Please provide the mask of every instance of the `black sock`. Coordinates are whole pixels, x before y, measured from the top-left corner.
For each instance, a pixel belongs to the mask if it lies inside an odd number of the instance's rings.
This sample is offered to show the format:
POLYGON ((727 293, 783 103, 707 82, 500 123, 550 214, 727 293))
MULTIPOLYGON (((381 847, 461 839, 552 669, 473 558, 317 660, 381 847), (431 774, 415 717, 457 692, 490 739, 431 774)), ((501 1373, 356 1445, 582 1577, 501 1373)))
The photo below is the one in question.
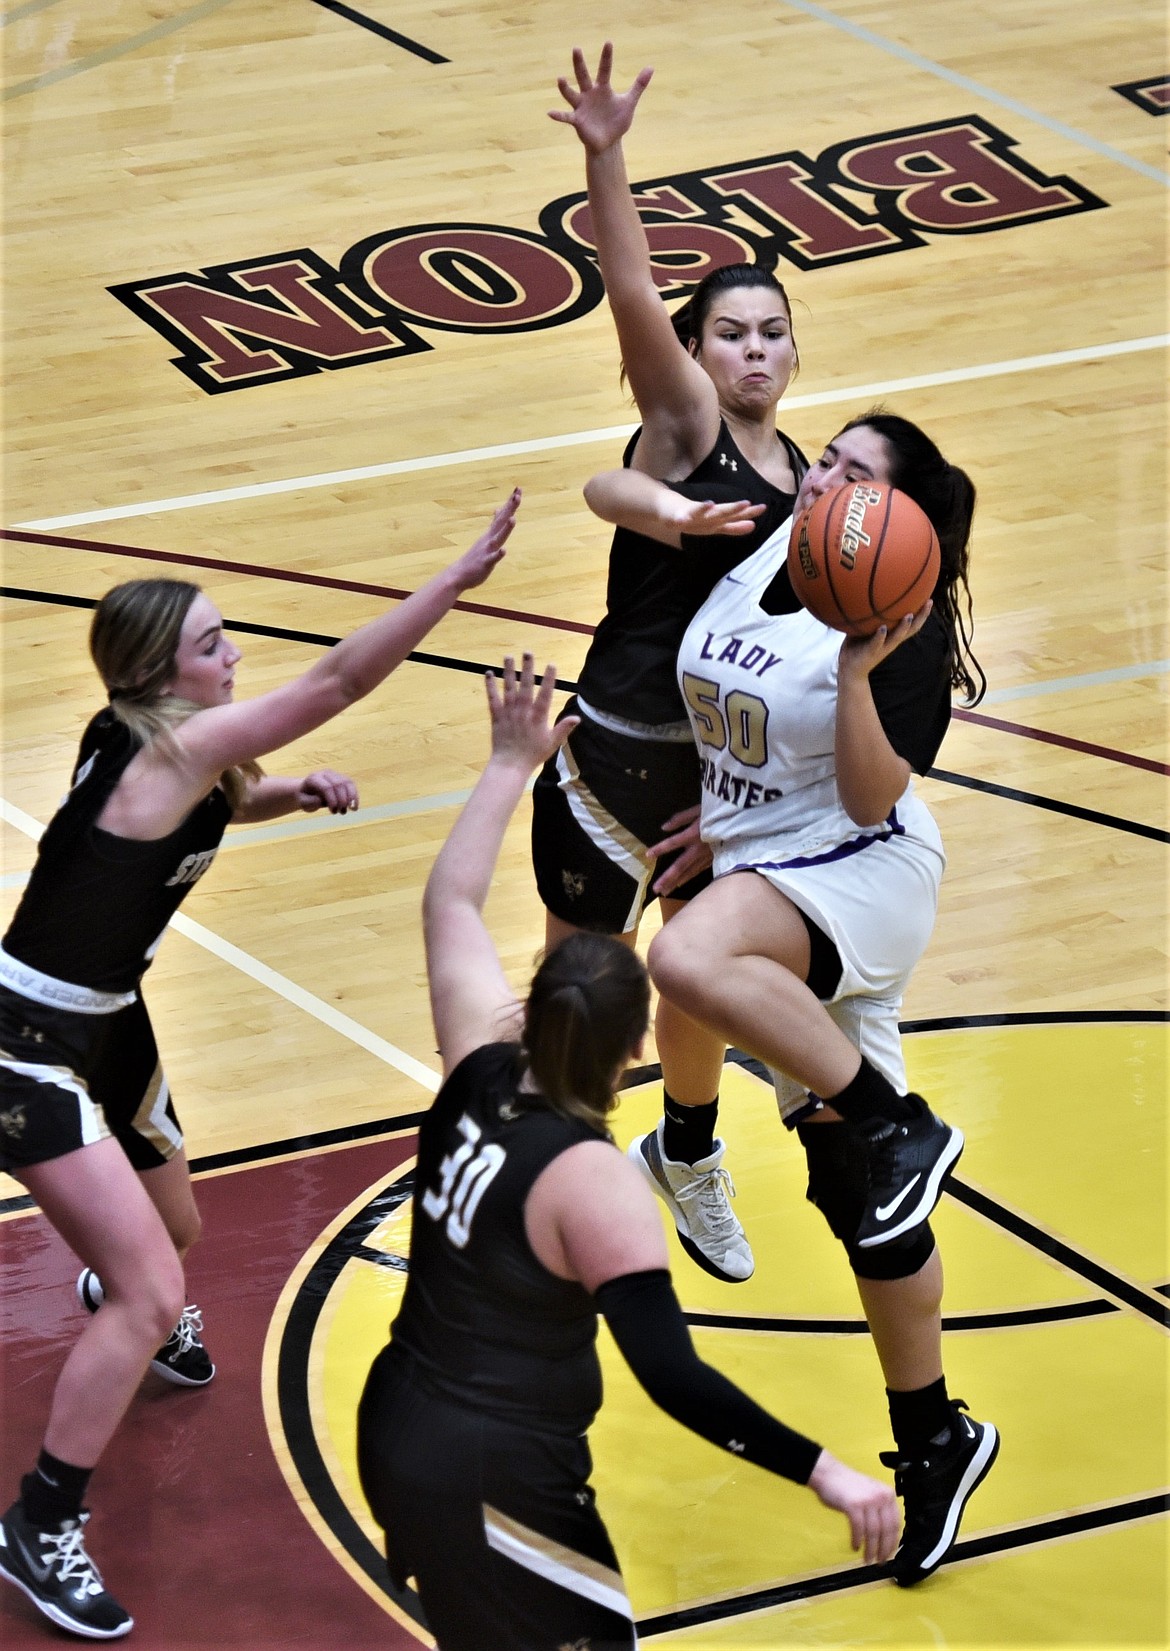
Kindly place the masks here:
POLYGON ((664 1091, 663 1152, 669 1161, 692 1164, 712 1154, 718 1111, 718 1095, 712 1102, 695 1106, 681 1104, 664 1091))
POLYGON ((931 1444, 946 1445, 956 1416, 947 1391, 945 1376, 922 1388, 910 1391, 886 1390, 891 1424, 897 1446, 903 1454, 918 1457, 926 1455, 931 1444))
POLYGON ((30 1523, 37 1526, 52 1526, 69 1519, 76 1519, 80 1513, 93 1469, 74 1466, 59 1459, 42 1448, 35 1471, 22 1477, 21 1486, 23 1510, 30 1523))
POLYGON ((888 1079, 862 1056, 859 1070, 847 1086, 836 1095, 819 1097, 847 1121, 855 1125, 864 1126, 880 1121, 902 1122, 916 1116, 916 1108, 907 1097, 899 1096, 888 1079))

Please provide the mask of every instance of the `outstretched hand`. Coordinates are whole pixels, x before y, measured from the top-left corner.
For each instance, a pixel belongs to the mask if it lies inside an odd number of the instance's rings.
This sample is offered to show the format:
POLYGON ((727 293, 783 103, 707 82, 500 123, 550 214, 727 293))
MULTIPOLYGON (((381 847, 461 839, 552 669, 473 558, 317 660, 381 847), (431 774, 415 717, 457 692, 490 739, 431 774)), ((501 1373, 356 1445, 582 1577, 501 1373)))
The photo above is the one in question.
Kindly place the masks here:
POLYGON ((505 555, 504 547, 514 527, 521 498, 521 490, 516 488, 505 502, 496 511, 487 529, 454 565, 453 570, 461 589, 470 589, 482 584, 505 555))
POLYGON ((551 705, 556 683, 556 667, 551 664, 547 666, 538 689, 534 685, 534 655, 524 652, 521 672, 517 676, 513 657, 505 657, 502 685, 492 671, 486 675, 486 688, 492 727, 492 760, 517 763, 529 770, 539 767, 562 745, 581 719, 567 716, 550 727, 551 705))
POLYGON ((891 1487, 850 1468, 823 1450, 807 1483, 825 1506, 845 1514, 849 1522, 852 1549, 862 1552, 867 1564, 881 1563, 891 1558, 897 1546, 901 1528, 901 1520, 897 1500, 891 1487))
POLYGON ((681 533, 692 536, 736 536, 750 533, 759 517, 764 513, 766 506, 746 500, 719 503, 703 500, 680 500, 685 509, 677 524, 681 533))
POLYGON ((563 76, 558 78, 557 85, 569 108, 549 111, 550 119, 573 126, 586 149, 593 154, 600 154, 620 141, 632 124, 637 105, 653 74, 650 67, 642 69, 625 93, 616 93, 611 84, 613 53, 612 42, 605 42, 601 52, 596 77, 590 75, 583 52, 578 46, 572 50, 576 86, 563 76))
POLYGON ((869 636, 846 636, 841 649, 839 667, 840 673, 867 676, 899 647, 923 628, 933 608, 933 601, 929 599, 918 612, 906 616, 892 627, 881 626, 869 636))

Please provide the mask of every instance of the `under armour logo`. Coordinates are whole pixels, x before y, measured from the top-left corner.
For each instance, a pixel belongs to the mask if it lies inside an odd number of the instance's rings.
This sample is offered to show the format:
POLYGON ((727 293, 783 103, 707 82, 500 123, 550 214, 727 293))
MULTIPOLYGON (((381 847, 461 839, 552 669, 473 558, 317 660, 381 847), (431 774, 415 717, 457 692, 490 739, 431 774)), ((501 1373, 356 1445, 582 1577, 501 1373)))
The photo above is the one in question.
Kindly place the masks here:
POLYGON ((40 1044, 44 1044, 46 1035, 43 1031, 34 1029, 26 1025, 22 1027, 21 1036, 23 1040, 31 1041, 40 1044))
POLYGON ((727 1449, 732 1452, 739 1454, 744 1453, 745 1447, 744 1442, 733 1439, 728 1442, 727 1449))
POLYGON ((737 461, 729 458, 725 452, 720 454, 720 463, 721 467, 729 467, 733 473, 737 471, 737 461))
POLYGON ((648 780, 648 772, 645 768, 638 770, 627 768, 624 771, 627 776, 640 780, 644 782, 648 780))
POLYGON ((571 872, 567 870, 562 870, 562 883, 566 894, 571 898, 580 898, 584 893, 586 880, 584 875, 571 872))

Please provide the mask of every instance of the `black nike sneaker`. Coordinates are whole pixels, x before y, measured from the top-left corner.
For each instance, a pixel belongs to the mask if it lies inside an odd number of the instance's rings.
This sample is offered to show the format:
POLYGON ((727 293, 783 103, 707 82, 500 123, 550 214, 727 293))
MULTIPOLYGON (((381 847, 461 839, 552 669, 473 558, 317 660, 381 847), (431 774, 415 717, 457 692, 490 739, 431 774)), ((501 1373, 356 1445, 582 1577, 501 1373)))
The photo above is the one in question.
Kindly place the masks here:
POLYGON ((87 1553, 83 1541, 83 1527, 90 1517, 88 1512, 48 1527, 34 1526, 26 1519, 21 1501, 11 1507, 0 1522, 0 1574, 21 1589, 45 1616, 62 1628, 86 1638, 109 1639, 126 1635, 134 1626, 132 1618, 105 1588, 100 1574, 87 1553))
POLYGON ((995 1426, 971 1420, 962 1399, 953 1402, 954 1420, 943 1445, 930 1444, 926 1456, 912 1457, 895 1452, 882 1452, 880 1461, 895 1472, 895 1489, 904 1502, 904 1527, 902 1541, 892 1562, 893 1579, 902 1587, 914 1586, 936 1570, 955 1543, 965 1504, 993 1466, 1001 1443, 995 1426))
POLYGON ((882 1120, 859 1129, 869 1145, 869 1195, 855 1241, 859 1248, 877 1247, 895 1240, 926 1221, 940 1198, 944 1183, 964 1149, 963 1132, 939 1119, 919 1096, 911 1094, 903 1098, 916 1109, 913 1118, 897 1122, 882 1120))

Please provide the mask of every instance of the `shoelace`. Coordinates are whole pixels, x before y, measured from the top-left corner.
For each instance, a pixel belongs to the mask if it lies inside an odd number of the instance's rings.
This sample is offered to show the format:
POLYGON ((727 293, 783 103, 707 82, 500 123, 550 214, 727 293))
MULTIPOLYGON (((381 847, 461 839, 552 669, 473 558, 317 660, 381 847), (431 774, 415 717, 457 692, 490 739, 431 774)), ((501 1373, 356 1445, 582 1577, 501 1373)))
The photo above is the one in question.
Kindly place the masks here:
POLYGON ((894 1186, 896 1178, 895 1171, 896 1162, 895 1153, 902 1131, 900 1125, 892 1124, 876 1138, 871 1138, 866 1161, 866 1170, 869 1193, 879 1195, 884 1194, 894 1186))
POLYGON ((166 1344, 169 1349, 175 1343, 175 1351, 181 1355, 188 1353, 200 1341, 203 1327, 201 1310, 192 1305, 188 1305, 184 1309, 179 1321, 166 1344))
POLYGON ((88 1515, 83 1514, 77 1522, 68 1522, 60 1534, 40 1533, 40 1540, 45 1549, 56 1548, 51 1558, 46 1551, 46 1557, 61 1583, 80 1581, 85 1591, 92 1595, 103 1592, 102 1578, 86 1552, 83 1541, 83 1524, 88 1515))
POLYGON ((718 1235, 733 1233, 738 1224, 727 1200, 736 1195, 732 1177, 726 1168, 720 1166, 697 1175, 690 1184, 680 1189, 675 1195, 680 1205, 697 1204, 701 1220, 708 1231, 718 1235))

